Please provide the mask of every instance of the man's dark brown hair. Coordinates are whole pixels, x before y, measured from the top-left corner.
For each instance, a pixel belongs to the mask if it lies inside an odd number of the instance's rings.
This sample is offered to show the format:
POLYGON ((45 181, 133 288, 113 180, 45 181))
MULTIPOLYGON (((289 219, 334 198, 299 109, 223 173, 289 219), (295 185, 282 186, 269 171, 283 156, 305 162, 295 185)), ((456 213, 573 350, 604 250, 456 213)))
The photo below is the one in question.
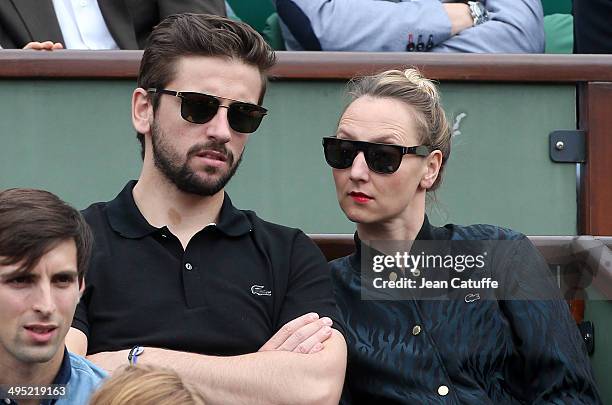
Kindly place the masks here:
POLYGON ((89 227, 79 212, 50 192, 32 189, 15 189, 0 191, 0 265, 12 265, 21 263, 24 271, 30 271, 37 263, 41 257, 65 240, 74 240, 77 250, 78 280, 81 285, 88 265, 93 238, 89 227))
MULTIPOLYGON (((257 32, 247 24, 218 16, 202 14, 185 13, 172 15, 165 19, 155 27, 148 39, 141 61, 138 78, 138 87, 145 89, 154 88, 164 88, 174 77, 178 59, 187 56, 196 56, 219 57, 236 60, 248 65, 255 67, 260 71, 262 80, 262 88, 258 103, 262 104, 266 89, 266 71, 275 64, 275 55, 273 50, 257 32)), ((159 101, 159 94, 152 95, 153 110, 156 111, 159 101)), ((141 144, 142 157, 144 158, 144 135, 138 132, 138 139, 141 144)))

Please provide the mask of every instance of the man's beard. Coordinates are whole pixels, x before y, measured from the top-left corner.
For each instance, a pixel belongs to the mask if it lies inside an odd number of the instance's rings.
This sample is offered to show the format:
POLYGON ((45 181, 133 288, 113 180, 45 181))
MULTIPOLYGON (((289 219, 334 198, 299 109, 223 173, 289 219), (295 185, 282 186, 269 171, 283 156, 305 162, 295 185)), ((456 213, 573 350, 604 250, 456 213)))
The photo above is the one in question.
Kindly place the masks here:
MULTIPOLYGON (((235 173, 242 159, 242 155, 234 164, 234 154, 226 148, 225 144, 211 141, 194 145, 188 150, 184 162, 176 151, 172 149, 168 141, 168 137, 162 131, 155 121, 152 127, 152 147, 154 162, 155 166, 181 191, 202 196, 212 196, 222 190, 235 173), (191 169, 188 164, 191 158, 206 150, 211 150, 221 153, 226 157, 229 170, 223 174, 216 180, 209 178, 203 177, 191 169)), ((204 170, 205 174, 213 175, 219 173, 222 169, 208 166, 204 170)))

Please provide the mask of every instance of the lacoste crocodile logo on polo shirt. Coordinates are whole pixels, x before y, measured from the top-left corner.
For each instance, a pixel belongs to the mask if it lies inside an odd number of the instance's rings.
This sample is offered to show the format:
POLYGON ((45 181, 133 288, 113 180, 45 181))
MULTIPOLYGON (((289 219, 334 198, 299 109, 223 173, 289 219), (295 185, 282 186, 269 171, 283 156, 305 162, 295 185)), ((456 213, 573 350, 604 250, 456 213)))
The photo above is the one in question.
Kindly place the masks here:
POLYGON ((255 295, 266 296, 271 296, 271 291, 267 290, 264 289, 264 286, 258 285, 253 285, 251 288, 251 293, 255 295))

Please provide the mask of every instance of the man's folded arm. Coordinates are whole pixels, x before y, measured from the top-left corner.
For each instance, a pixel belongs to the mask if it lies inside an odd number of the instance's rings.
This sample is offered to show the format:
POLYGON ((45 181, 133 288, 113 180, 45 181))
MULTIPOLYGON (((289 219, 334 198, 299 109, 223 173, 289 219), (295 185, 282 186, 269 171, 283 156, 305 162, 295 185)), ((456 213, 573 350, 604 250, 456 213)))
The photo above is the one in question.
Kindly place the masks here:
MULTIPOLYGON (((172 368, 188 380, 200 387, 209 403, 260 404, 338 404, 343 384, 346 365, 347 350, 344 338, 340 332, 332 329, 332 336, 323 343, 323 349, 316 353, 304 354, 285 351, 267 351, 235 356, 212 356, 147 347, 138 359, 138 363, 172 368)), ((127 364, 127 350, 113 352, 103 352, 88 356, 89 360, 110 371, 127 364)))

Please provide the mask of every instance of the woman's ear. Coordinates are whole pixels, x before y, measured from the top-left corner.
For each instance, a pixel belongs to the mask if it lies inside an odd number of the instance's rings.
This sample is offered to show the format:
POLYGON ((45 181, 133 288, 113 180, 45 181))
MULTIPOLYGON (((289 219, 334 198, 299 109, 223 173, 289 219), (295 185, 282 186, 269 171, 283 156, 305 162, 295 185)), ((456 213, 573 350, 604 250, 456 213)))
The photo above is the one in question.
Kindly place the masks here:
POLYGON ((153 121, 153 108, 151 100, 146 90, 140 88, 136 88, 133 93, 132 98, 132 122, 136 131, 141 134, 146 134, 150 132, 151 124, 153 121))
POLYGON ((430 189, 434 185, 439 174, 442 163, 442 152, 439 150, 433 150, 426 158, 426 169, 424 174, 421 179, 420 186, 425 189, 430 189))

